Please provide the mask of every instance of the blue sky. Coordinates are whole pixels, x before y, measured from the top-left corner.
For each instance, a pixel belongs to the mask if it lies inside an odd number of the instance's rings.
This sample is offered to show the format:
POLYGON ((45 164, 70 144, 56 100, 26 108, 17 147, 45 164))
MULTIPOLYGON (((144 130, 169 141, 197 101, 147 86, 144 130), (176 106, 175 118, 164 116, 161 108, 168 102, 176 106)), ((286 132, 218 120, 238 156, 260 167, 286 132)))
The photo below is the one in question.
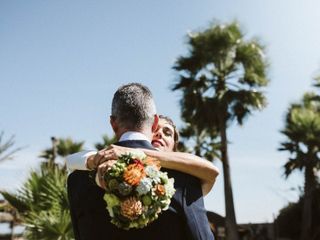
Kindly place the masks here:
MULTIPOLYGON (((14 161, 0 163, 0 188, 16 189, 28 173, 28 169, 37 165, 39 152, 50 145, 50 136, 71 137, 76 140, 85 140, 88 150, 106 133, 111 134, 111 129, 108 123, 112 93, 122 84, 129 82, 140 82, 150 87, 153 92, 159 112, 172 117, 178 126, 182 126, 179 107, 179 93, 174 93, 170 89, 177 76, 172 67, 176 58, 187 52, 185 35, 189 32, 204 29, 212 21, 228 22, 237 19, 246 33, 247 38, 258 37, 266 47, 266 55, 270 63, 269 76, 271 82, 266 91, 269 104, 266 109, 251 116, 243 127, 232 126, 229 131, 231 169, 236 212, 238 222, 254 222, 271 221, 281 208, 289 202, 297 199, 298 193, 290 189, 303 185, 301 174, 295 174, 286 181, 282 176, 283 171, 281 167, 285 162, 287 155, 276 150, 283 139, 279 131, 283 126, 285 112, 289 104, 299 99, 305 91, 310 90, 311 80, 320 68, 320 43, 319 14, 320 4, 317 0, 252 1, 247 0, 203 1, 94 1, 16 1, 2 0, 0 7, 0 130, 4 130, 7 137, 16 134, 17 146, 28 146, 18 153, 14 161)), ((220 176, 214 189, 205 199, 207 208, 224 215, 223 177, 220 176)), ((221 163, 215 162, 217 166, 221 168, 221 163)))

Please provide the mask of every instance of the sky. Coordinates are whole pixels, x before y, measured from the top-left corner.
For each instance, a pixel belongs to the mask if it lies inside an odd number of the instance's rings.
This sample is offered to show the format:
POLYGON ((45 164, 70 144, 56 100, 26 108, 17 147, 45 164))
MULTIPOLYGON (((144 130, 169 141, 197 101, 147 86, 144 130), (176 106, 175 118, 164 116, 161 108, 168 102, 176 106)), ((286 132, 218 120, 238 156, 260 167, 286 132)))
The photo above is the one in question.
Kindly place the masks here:
MULTIPOLYGON (((93 149, 93 144, 100 141, 102 134, 112 134, 108 121, 113 93, 120 85, 130 82, 139 82, 148 86, 153 93, 159 113, 170 116, 181 127, 179 102, 180 94, 169 90, 177 79, 177 74, 172 68, 177 57, 187 54, 186 33, 205 29, 212 22, 226 23, 237 20, 246 34, 245 39, 258 38, 266 47, 266 56, 270 64, 268 72, 270 83, 265 90, 269 105, 262 111, 254 113, 241 127, 234 124, 228 130, 231 172, 236 215, 238 223, 259 222, 271 222, 288 202, 298 200, 299 187, 303 186, 302 173, 297 173, 285 180, 282 166, 289 156, 277 150, 284 139, 280 132, 284 125, 284 117, 289 104, 299 100, 305 92, 311 90, 312 79, 320 69, 320 25, 320 2, 313 0, 285 0, 281 1, 271 0, 265 1, 243 0, 157 1, 138 0, 134 1, 74 1, 1 0, 0 8, 0 131, 5 131, 5 139, 15 134, 16 146, 25 148, 16 154, 14 160, 0 163, 0 188, 15 191, 27 177, 30 168, 36 168, 40 161, 38 157, 41 150, 50 146, 50 136, 70 137, 78 141, 85 141, 86 149, 93 149)), ((206 208, 224 216, 223 177, 221 173, 213 189, 205 199, 206 208)), ((222 170, 221 162, 215 161, 216 165, 222 170)))

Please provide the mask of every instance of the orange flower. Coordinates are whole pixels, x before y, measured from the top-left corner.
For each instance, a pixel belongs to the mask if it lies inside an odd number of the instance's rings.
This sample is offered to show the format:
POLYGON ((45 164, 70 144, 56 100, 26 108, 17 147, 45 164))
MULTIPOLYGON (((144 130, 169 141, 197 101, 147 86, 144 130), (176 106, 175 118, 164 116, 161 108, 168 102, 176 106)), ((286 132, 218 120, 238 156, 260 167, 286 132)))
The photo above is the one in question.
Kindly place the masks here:
POLYGON ((122 202, 120 206, 121 208, 121 214, 131 220, 134 220, 142 214, 142 203, 134 197, 129 197, 129 198, 122 202))
POLYGON ((128 166, 125 170, 123 176, 125 181, 129 184, 133 186, 135 186, 139 184, 142 178, 146 176, 146 174, 143 165, 138 163, 134 163, 129 165, 128 166))
POLYGON ((149 166, 153 166, 157 169, 160 170, 161 166, 160 165, 160 161, 154 158, 150 157, 146 157, 146 159, 144 159, 144 163, 149 166))
POLYGON ((164 185, 158 184, 155 186, 155 191, 157 195, 162 196, 166 195, 165 194, 165 189, 164 185))

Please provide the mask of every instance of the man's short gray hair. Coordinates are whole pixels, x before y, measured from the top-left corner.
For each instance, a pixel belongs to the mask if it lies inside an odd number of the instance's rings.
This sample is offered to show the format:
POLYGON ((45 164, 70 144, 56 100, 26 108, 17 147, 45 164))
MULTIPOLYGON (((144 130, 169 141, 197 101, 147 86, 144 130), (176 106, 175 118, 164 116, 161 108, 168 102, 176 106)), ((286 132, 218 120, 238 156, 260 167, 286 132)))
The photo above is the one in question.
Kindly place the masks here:
POLYGON ((141 84, 137 83, 130 83, 122 86, 115 92, 112 103, 112 115, 120 126, 129 130, 140 130, 144 127, 151 127, 153 123, 156 112, 156 108, 153 99, 151 91, 145 86, 141 84))

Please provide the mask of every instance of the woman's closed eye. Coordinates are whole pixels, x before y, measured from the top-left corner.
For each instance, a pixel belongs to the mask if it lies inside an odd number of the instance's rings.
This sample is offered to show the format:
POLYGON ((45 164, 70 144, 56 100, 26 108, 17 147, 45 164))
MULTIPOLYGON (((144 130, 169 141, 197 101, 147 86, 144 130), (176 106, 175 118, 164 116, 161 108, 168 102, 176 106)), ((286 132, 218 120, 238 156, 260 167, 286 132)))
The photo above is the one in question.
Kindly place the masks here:
POLYGON ((163 131, 165 135, 171 137, 169 136, 173 136, 173 133, 170 128, 164 128, 163 131))

